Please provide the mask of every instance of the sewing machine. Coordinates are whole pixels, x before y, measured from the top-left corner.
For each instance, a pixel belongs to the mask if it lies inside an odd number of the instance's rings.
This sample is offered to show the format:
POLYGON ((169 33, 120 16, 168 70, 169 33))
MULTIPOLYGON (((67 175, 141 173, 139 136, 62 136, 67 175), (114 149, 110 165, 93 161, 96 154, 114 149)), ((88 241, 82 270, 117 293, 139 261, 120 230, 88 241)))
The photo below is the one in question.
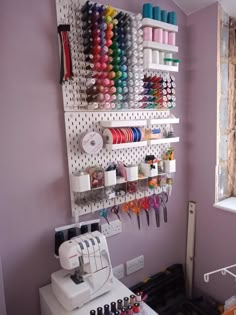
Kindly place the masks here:
POLYGON ((99 232, 94 232, 81 235, 63 243, 59 249, 59 253, 60 263, 63 269, 56 272, 51 275, 52 291, 60 303, 67 311, 71 311, 82 306, 91 300, 99 296, 112 289, 113 285, 113 276, 109 253, 105 236, 99 232))

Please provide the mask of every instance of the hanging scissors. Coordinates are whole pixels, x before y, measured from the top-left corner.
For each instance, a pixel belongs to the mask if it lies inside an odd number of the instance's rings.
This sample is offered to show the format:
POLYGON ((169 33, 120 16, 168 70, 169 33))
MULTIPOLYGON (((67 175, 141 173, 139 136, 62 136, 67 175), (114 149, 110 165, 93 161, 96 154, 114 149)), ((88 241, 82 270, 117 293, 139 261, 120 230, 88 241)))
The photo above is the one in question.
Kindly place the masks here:
POLYGON ((140 204, 141 208, 145 211, 147 220, 148 227, 150 224, 149 211, 148 213, 150 205, 148 197, 145 197, 140 200, 140 204))
POLYGON ((168 201, 168 195, 167 193, 163 191, 159 196, 161 201, 161 205, 163 210, 164 220, 165 223, 167 223, 167 208, 166 204, 168 201))
POLYGON ((119 205, 115 205, 110 209, 112 213, 116 214, 116 215, 121 222, 121 220, 119 214, 119 205))
POLYGON ((103 208, 105 209, 103 209, 99 212, 100 216, 104 218, 107 222, 109 224, 110 224, 108 218, 107 217, 108 213, 107 209, 103 208))
POLYGON ((141 208, 139 202, 136 200, 132 201, 130 201, 129 204, 130 208, 137 216, 138 225, 139 229, 141 229, 140 216, 140 212, 141 208))
POLYGON ((129 203, 127 202, 121 205, 122 212, 123 211, 128 214, 129 218, 132 219, 130 212, 130 210, 129 203))
POLYGON ((159 210, 161 201, 158 195, 155 194, 150 197, 150 207, 152 207, 153 208, 155 212, 156 224, 157 227, 160 227, 160 215, 159 210))

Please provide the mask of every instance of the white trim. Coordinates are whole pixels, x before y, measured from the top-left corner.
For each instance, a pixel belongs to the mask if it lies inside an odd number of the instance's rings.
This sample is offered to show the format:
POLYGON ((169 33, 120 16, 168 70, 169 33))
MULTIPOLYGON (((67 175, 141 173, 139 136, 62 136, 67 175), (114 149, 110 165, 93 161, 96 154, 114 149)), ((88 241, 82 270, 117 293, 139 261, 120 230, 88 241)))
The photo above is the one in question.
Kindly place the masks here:
POLYGON ((213 205, 214 207, 222 210, 234 213, 236 213, 236 197, 232 197, 225 199, 221 201, 217 202, 213 205))

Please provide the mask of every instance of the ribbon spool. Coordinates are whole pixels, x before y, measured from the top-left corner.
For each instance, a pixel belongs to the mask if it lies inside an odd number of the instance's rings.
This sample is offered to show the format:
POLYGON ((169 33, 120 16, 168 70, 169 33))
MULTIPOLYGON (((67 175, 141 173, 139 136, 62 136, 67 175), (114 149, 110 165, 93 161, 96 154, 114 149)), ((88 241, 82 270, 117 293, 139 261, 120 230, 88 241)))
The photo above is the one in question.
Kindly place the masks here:
POLYGON ((144 130, 141 128, 131 127, 133 128, 114 128, 104 129, 103 133, 104 141, 108 144, 118 144, 123 143, 136 142, 143 141, 144 137, 144 130))
POLYGON ((80 147, 82 151, 88 154, 96 154, 100 152, 102 150, 103 146, 103 139, 101 135, 99 133, 95 132, 89 132, 82 134, 82 135, 80 139, 80 147))

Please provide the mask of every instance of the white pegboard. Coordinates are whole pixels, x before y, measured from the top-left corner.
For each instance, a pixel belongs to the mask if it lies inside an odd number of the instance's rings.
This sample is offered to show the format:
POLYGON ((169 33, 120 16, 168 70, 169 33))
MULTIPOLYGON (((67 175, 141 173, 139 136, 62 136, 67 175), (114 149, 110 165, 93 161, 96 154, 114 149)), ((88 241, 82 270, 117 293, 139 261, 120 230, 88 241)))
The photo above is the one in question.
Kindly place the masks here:
MULTIPOLYGON (((102 128, 99 121, 106 120, 133 120, 148 119, 167 118, 169 114, 169 111, 163 111, 157 112, 158 111, 109 112, 85 112, 66 112, 65 115, 66 135, 68 157, 69 175, 74 174, 91 166, 98 165, 106 168, 109 162, 118 161, 122 161, 126 164, 139 164, 144 161, 146 155, 150 154, 154 154, 157 158, 161 158, 163 154, 169 146, 168 144, 160 145, 156 145, 145 147, 133 148, 110 151, 104 148, 97 155, 90 155, 82 152, 79 146, 79 142, 81 134, 87 131, 94 131, 102 133, 102 128)), ((112 206, 115 202, 119 204, 134 198, 131 196, 121 197, 114 200, 103 201, 96 203, 92 203, 88 206, 80 207, 75 204, 73 192, 71 190, 71 195, 72 211, 74 215, 77 210, 79 215, 81 215, 102 209, 104 207, 112 206)), ((138 193, 136 197, 141 199, 144 195, 154 193, 150 190, 145 193, 138 193)), ((158 127, 164 132, 169 125, 159 125, 158 127)))

